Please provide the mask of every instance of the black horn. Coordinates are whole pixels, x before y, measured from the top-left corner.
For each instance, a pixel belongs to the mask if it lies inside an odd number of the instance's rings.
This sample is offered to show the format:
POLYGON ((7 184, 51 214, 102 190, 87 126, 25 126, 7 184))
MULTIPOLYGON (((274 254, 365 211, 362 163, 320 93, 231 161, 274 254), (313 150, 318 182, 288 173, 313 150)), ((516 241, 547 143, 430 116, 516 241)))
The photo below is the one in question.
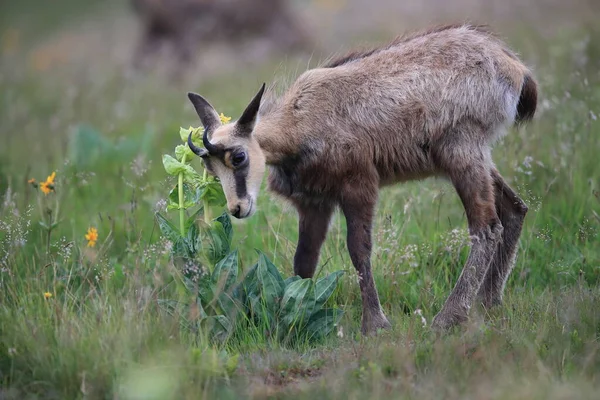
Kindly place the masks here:
POLYGON ((203 139, 203 143, 207 151, 211 154, 218 154, 220 149, 219 148, 219 147, 211 143, 210 142, 208 138, 208 129, 204 128, 203 139))
POLYGON ((187 142, 189 147, 194 153, 200 157, 205 157, 208 155, 208 151, 206 149, 198 147, 193 143, 192 138, 192 131, 188 136, 187 142))

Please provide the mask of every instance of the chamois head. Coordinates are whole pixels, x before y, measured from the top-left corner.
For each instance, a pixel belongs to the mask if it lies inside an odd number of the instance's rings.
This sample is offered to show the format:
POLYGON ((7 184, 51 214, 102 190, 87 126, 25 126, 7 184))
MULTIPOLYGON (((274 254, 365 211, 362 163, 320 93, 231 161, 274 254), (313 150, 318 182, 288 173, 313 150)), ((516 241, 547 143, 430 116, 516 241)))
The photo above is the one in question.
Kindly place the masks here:
POLYGON ((188 138, 188 144, 191 150, 203 159, 206 169, 220 179, 227 201, 227 205, 231 214, 237 218, 245 218, 254 214, 256 200, 264 173, 265 167, 265 157, 252 133, 256 122, 262 96, 266 88, 264 84, 237 121, 222 125, 219 116, 213 107, 200 95, 193 93, 187 94, 196 110, 204 128, 203 143, 205 148, 199 148, 192 143, 191 134, 188 138))

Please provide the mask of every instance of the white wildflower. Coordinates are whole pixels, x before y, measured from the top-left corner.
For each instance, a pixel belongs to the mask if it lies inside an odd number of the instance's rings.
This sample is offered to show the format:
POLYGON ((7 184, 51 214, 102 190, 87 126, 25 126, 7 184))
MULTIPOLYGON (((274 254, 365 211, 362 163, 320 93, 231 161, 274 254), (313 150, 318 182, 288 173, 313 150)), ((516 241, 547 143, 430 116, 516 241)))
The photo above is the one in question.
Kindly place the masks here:
POLYGON ((422 310, 420 309, 416 309, 413 313, 413 315, 419 316, 421 320, 422 326, 425 327, 427 326, 427 321, 423 315, 422 310))

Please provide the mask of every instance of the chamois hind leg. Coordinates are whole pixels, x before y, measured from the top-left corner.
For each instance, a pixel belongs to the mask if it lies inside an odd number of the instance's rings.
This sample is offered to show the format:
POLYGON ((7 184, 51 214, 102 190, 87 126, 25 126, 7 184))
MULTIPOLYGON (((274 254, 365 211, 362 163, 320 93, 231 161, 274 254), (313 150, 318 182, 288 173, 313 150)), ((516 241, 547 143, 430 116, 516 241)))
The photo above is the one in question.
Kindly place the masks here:
POLYGON ((325 204, 310 206, 298 206, 299 220, 299 237, 296 251, 294 259, 294 270, 295 274, 303 278, 311 278, 314 274, 318 261, 320 250, 325 239, 333 210, 333 205, 325 204))
MULTIPOLYGON (((377 187, 369 188, 365 185, 360 188, 355 188, 348 190, 343 193, 340 205, 346 219, 347 229, 347 245, 351 260, 358 273, 363 308, 362 317, 362 333, 367 335, 376 333, 378 329, 387 329, 391 326, 382 310, 372 274, 370 261, 372 246, 371 232, 377 195, 377 187)), ((371 182, 376 182, 375 178, 371 182)))
POLYGON ((448 174, 460 197, 466 212, 471 240, 471 247, 469 256, 461 274, 453 290, 439 313, 433 320, 432 327, 439 330, 447 329, 467 320, 469 311, 492 261, 502 234, 502 226, 496 212, 494 192, 491 173, 492 165, 488 149, 466 149, 462 148, 454 154, 453 149, 444 149, 448 170, 448 174))
POLYGON ((498 246, 495 256, 486 274, 482 285, 479 290, 478 297, 486 308, 488 308, 501 303, 504 286, 513 267, 516 256, 518 242, 522 229, 524 219, 528 209, 526 205, 523 201, 504 180, 496 169, 492 169, 492 176, 495 192, 495 204, 497 213, 504 229, 502 235, 502 239, 498 246))

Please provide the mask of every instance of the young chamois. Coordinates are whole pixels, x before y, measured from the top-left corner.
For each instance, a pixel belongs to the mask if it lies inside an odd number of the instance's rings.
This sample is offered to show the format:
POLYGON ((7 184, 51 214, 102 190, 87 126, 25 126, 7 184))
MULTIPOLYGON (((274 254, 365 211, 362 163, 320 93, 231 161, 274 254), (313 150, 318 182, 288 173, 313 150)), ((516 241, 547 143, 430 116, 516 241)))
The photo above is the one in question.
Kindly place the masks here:
POLYGON ((271 190, 291 201, 299 213, 299 239, 294 259, 294 273, 304 278, 313 276, 333 211, 338 205, 346 218, 348 251, 358 274, 363 304, 362 331, 366 334, 391 326, 382 311, 371 271, 372 227, 379 187, 396 182, 442 175, 452 182, 465 208, 471 239, 470 253, 456 285, 433 323, 434 328, 445 329, 467 320, 469 310, 476 300, 488 307, 501 303, 504 286, 512 268, 527 206, 501 177, 491 158, 491 145, 504 134, 510 125, 532 119, 537 101, 536 84, 530 71, 504 43, 481 27, 461 25, 444 27, 398 39, 387 46, 368 51, 351 53, 301 75, 280 99, 261 105, 264 85, 245 110, 239 120, 222 126, 216 111, 203 97, 192 93, 188 94, 204 126, 203 149, 188 141, 191 149, 202 158, 207 169, 220 178, 231 214, 238 218, 246 218, 255 212, 257 196, 266 164, 270 167, 269 184, 271 190))

